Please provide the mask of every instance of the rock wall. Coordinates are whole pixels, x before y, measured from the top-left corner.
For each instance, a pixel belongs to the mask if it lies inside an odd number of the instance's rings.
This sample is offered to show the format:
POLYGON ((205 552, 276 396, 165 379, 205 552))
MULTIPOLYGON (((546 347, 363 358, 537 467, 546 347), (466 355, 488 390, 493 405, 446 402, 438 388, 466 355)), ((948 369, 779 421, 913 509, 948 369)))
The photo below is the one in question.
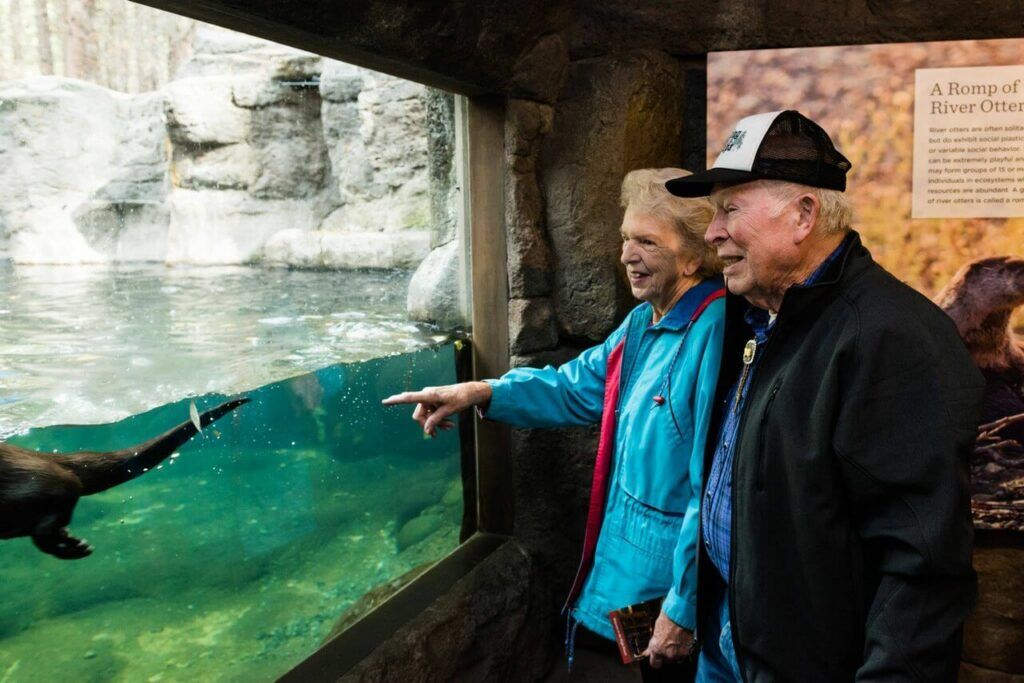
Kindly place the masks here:
POLYGON ((546 605, 537 599, 539 578, 533 559, 519 543, 511 542, 503 546, 456 584, 446 597, 412 619, 370 656, 338 680, 347 683, 402 681, 406 683, 425 683, 435 681, 529 681, 551 666, 553 657, 536 626, 548 619, 546 605))
POLYGON ((164 201, 168 184, 162 126, 156 125, 163 103, 159 93, 135 97, 123 96, 87 83, 51 77, 0 84, 0 185, 4 192, 0 207, 0 244, 14 260, 46 262, 102 262, 120 254, 144 259, 153 253, 161 239, 166 239, 167 209, 164 201))
POLYGON ((0 176, 6 195, 0 203, 0 255, 19 263, 91 263, 142 261, 193 264, 261 263, 314 268, 414 268, 432 248, 451 240, 453 224, 444 205, 452 201, 451 186, 438 187, 432 195, 428 167, 452 160, 431 162, 426 111, 433 94, 422 86, 232 32, 205 28, 197 33, 194 55, 174 81, 158 92, 131 97, 71 79, 43 78, 0 84, 0 176), (445 218, 434 230, 434 216, 445 218))

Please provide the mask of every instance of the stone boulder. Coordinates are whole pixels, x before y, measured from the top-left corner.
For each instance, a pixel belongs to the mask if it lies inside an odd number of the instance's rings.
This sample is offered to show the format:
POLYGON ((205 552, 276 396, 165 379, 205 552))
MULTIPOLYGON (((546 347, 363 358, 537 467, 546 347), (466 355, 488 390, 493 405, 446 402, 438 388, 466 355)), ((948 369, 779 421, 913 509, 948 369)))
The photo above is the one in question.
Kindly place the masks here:
POLYGON ((90 249, 101 255, 104 262, 163 262, 167 256, 168 228, 170 221, 170 212, 165 202, 118 202, 90 200, 77 207, 72 218, 78 232, 90 249))
POLYGON ((468 322, 463 312, 467 307, 464 298, 460 247, 459 242, 453 241, 432 250, 422 262, 414 273, 409 284, 407 299, 407 312, 410 319, 437 325, 445 329, 466 327, 468 322))
POLYGON ((321 104, 316 82, 323 64, 319 56, 247 37, 224 36, 204 29, 197 38, 196 53, 181 73, 192 74, 171 83, 167 89, 167 127, 173 148, 172 177, 175 185, 170 197, 171 230, 167 259, 172 262, 233 263, 260 260, 269 237, 284 230, 307 232, 315 230, 337 202, 320 118, 321 104))
POLYGON ((107 182, 94 193, 94 199, 124 205, 135 205, 164 202, 169 188, 169 175, 167 145, 167 132, 164 117, 166 98, 165 93, 157 91, 127 97, 119 96, 120 110, 118 125, 119 133, 114 151, 113 174, 107 182))
POLYGON ((429 250, 430 234, 425 231, 411 231, 389 234, 377 232, 366 233, 340 232, 318 230, 286 229, 273 234, 267 241, 262 251, 262 261, 268 265, 320 269, 372 269, 411 268, 423 261, 429 250))
POLYGON ((332 211, 324 220, 320 228, 326 231, 353 232, 380 232, 395 233, 408 230, 419 231, 430 229, 430 203, 418 200, 406 201, 409 195, 423 195, 422 178, 416 178, 417 187, 410 186, 406 191, 397 191, 390 197, 363 200, 346 203, 332 211))
POLYGON ((173 81, 166 86, 167 102, 166 108, 167 126, 173 144, 187 153, 203 146, 219 146, 244 142, 248 139, 250 130, 251 112, 244 108, 236 106, 233 99, 233 80, 231 76, 206 76, 189 78, 173 81))
POLYGON ((364 86, 364 76, 368 73, 365 69, 349 64, 333 60, 324 60, 320 76, 319 89, 322 99, 327 102, 338 103, 355 103, 364 86))

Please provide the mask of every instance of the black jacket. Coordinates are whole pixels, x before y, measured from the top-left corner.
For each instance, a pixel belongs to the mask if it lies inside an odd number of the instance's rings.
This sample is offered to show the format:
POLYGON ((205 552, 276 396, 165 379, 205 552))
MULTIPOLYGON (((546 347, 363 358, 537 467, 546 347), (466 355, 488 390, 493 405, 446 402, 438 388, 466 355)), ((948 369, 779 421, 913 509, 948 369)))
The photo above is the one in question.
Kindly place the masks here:
MULTIPOLYGON (((950 319, 935 305, 877 265, 854 233, 845 250, 814 285, 788 289, 750 384, 734 450, 730 590, 733 639, 746 681, 953 681, 957 675, 963 621, 974 600, 976 582, 971 563, 972 535, 968 471, 984 383, 950 319)), ((747 302, 730 294, 717 404, 722 405, 740 370, 743 344, 753 336, 743 317, 747 302)), ((709 613, 709 580, 698 581, 698 631, 709 613)), ((715 571, 700 543, 699 577, 711 577, 715 571)), ((708 438, 704 472, 709 472, 716 439, 708 438)), ((718 410, 709 435, 717 435, 723 411, 718 410)))

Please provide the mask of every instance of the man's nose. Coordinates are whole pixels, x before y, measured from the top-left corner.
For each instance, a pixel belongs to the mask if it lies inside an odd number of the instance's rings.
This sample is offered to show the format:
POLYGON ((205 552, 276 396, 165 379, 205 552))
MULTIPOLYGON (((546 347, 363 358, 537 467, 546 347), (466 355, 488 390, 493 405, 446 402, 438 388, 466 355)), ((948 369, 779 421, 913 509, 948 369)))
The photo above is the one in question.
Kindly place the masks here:
POLYGON ((707 243, 713 246, 716 246, 723 241, 728 238, 728 234, 725 228, 726 222, 724 214, 717 210, 712 220, 708 227, 704 238, 707 243))

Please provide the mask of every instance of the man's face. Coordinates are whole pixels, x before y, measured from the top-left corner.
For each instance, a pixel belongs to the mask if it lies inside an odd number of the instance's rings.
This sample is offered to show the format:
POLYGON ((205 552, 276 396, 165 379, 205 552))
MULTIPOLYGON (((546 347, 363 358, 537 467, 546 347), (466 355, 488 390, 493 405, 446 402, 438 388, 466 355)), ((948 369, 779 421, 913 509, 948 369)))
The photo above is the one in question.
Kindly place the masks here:
POLYGON ((699 261, 685 249, 682 239, 668 218, 627 208, 621 228, 622 244, 621 262, 625 265, 632 293, 637 299, 650 302, 661 313, 690 282, 690 278, 699 267, 699 261))
POLYGON ((792 202, 785 204, 771 194, 762 182, 752 182, 716 189, 710 197, 716 211, 705 237, 706 241, 714 247, 726 266, 723 271, 729 291, 743 297, 756 306, 776 311, 786 288, 791 284, 792 274, 800 264, 800 254, 794 234, 798 215, 792 202))

